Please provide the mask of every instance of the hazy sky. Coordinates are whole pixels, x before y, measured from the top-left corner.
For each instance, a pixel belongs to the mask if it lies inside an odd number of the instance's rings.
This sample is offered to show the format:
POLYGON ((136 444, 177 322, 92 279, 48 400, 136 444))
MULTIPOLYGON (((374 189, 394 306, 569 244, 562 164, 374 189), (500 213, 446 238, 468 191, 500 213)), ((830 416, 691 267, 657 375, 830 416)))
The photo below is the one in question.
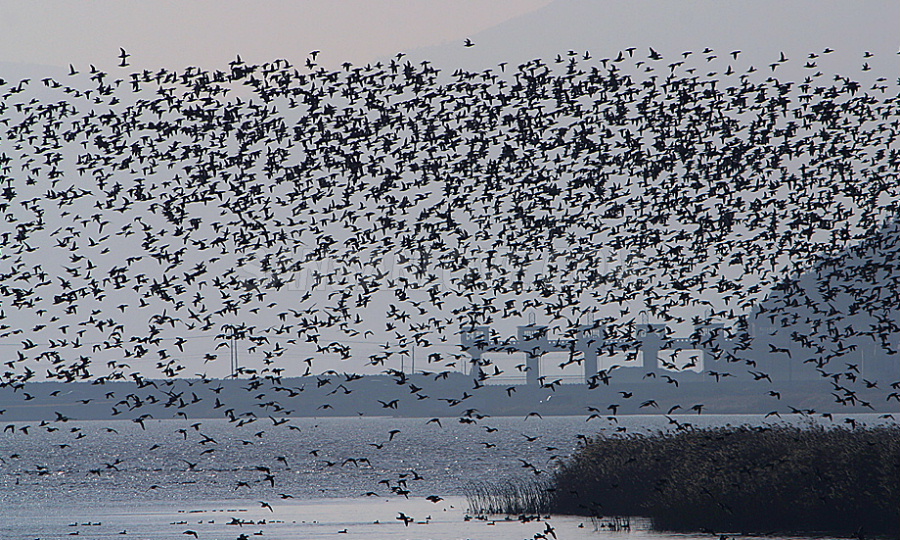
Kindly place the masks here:
POLYGON ((263 62, 282 57, 300 65, 311 50, 322 50, 319 63, 332 68, 347 60, 359 64, 390 56, 399 51, 415 52, 437 61, 496 64, 500 60, 515 62, 538 56, 551 56, 571 48, 590 50, 595 57, 612 56, 627 46, 652 47, 672 55, 709 46, 724 54, 739 48, 763 62, 782 51, 801 56, 828 46, 847 56, 847 69, 866 51, 895 54, 900 48, 900 2, 893 0, 767 0, 741 1, 705 0, 329 0, 273 1, 207 0, 186 2, 170 0, 16 1, 0 0, 0 62, 60 66, 93 64, 104 70, 115 67, 120 46, 131 52, 131 69, 166 67, 173 70, 193 65, 216 70, 239 54, 247 61, 263 62), (465 38, 476 40, 476 47, 461 47, 465 38))
POLYGON ((116 64, 120 45, 133 55, 130 60, 135 67, 168 67, 176 69, 188 65, 199 65, 210 68, 225 64, 239 54, 247 61, 267 61, 277 58, 285 58, 300 63, 311 50, 322 50, 321 61, 335 65, 346 60, 361 63, 409 49, 460 40, 512 18, 549 4, 551 0, 325 0, 279 1, 207 0, 186 2, 169 0, 142 1, 126 0, 72 1, 4 1, 0 2, 0 61, 61 66, 89 63, 108 69, 116 64))
MULTIPOLYGON (((768 65, 784 52, 793 60, 778 69, 777 77, 797 78, 810 74, 802 69, 808 54, 829 47, 837 51, 820 61, 822 69, 858 76, 863 63, 872 64, 871 76, 896 77, 900 70, 900 31, 900 0, 765 0, 743 1, 703 0, 365 0, 325 0, 252 2, 231 0, 181 2, 162 0, 152 2, 127 0, 67 1, 32 0, 19 2, 0 0, 0 78, 13 79, 24 71, 29 77, 54 65, 65 74, 70 63, 86 75, 90 63, 105 71, 116 71, 120 46, 131 54, 126 72, 164 67, 176 71, 188 66, 222 70, 239 53, 246 62, 258 63, 284 58, 301 65, 312 50, 322 50, 317 62, 334 69, 346 60, 358 65, 405 51, 414 59, 428 58, 444 69, 492 67, 505 60, 512 64, 540 56, 548 60, 571 49, 590 52, 594 61, 614 57, 626 47, 636 47, 635 57, 646 56, 652 46, 668 59, 679 60, 683 51, 695 51, 690 64, 724 71, 727 65, 742 73, 752 64, 768 77, 768 65), (708 46, 719 56, 711 63, 702 52, 708 46), (740 60, 731 60, 730 51, 741 50, 740 60), (462 46, 467 37, 476 42, 474 47, 462 46), (875 56, 862 58, 867 50, 875 56)), ((198 359, 206 352, 197 347, 198 359)))

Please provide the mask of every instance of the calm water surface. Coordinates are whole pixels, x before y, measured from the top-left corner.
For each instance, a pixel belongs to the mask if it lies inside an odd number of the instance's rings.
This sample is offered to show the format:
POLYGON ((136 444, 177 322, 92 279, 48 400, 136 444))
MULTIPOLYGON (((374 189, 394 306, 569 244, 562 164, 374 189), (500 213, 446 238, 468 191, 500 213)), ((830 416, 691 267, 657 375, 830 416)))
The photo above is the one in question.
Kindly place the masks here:
MULTIPOLYGON (((280 426, 267 418, 239 428, 224 420, 148 420, 145 429, 130 421, 95 421, 32 426, 22 433, 23 422, 0 434, 0 539, 67 538, 195 538, 226 539, 249 538, 533 538, 551 524, 559 538, 682 537, 652 532, 645 521, 633 520, 631 530, 614 532, 583 517, 554 516, 547 521, 525 522, 469 518, 464 492, 470 483, 548 478, 559 458, 567 457, 580 443, 579 435, 593 435, 599 432, 654 432, 668 427, 666 418, 642 416, 586 422, 584 417, 512 418, 484 418, 473 424, 461 424, 456 417, 430 423, 425 419, 371 418, 298 418, 280 426), (537 466, 540 475, 523 466, 523 461, 537 466), (432 494, 441 498, 436 503, 425 499, 432 494)), ((681 416, 678 420, 698 426, 763 423, 761 416, 681 416)))

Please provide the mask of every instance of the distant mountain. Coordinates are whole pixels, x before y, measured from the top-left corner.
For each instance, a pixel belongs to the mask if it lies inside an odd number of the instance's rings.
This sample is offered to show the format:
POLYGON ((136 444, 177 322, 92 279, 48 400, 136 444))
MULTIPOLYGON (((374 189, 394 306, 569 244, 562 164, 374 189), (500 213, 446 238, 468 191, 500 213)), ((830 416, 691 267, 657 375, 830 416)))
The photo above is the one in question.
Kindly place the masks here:
POLYGON ((745 354, 757 360, 759 370, 768 373, 776 380, 795 380, 843 374, 843 379, 852 378, 864 379, 887 388, 889 383, 900 380, 900 306, 896 303, 900 289, 900 224, 892 220, 861 243, 821 260, 814 269, 795 278, 788 278, 752 310, 747 319, 749 333, 753 337, 751 349, 745 354))

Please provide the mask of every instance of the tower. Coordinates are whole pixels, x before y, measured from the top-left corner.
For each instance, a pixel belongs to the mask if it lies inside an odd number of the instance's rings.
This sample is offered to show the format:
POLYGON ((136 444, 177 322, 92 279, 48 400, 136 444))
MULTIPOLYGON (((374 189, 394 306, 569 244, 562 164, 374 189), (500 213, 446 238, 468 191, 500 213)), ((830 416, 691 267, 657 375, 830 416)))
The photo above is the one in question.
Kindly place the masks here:
POLYGON ((636 330, 636 334, 635 338, 643 355, 643 367, 645 371, 654 372, 658 370, 658 360, 659 352, 665 341, 668 331, 668 327, 663 324, 655 324, 643 323, 635 326, 636 330))
POLYGON ((540 374, 540 358, 548 349, 549 344, 547 338, 547 326, 532 324, 517 327, 517 350, 526 353, 526 384, 529 386, 538 386, 540 374))
POLYGON ((590 383, 591 378, 595 376, 598 372, 598 349, 602 348, 605 342, 606 336, 606 327, 595 323, 590 325, 582 325, 578 327, 578 331, 575 349, 583 354, 584 370, 584 378, 586 383, 590 383))
POLYGON ((482 356, 484 352, 487 352, 490 346, 490 327, 486 326, 477 326, 461 332, 461 343, 463 348, 471 357, 471 364, 470 375, 477 377, 481 377, 482 356))
POLYGON ((717 365, 717 358, 713 351, 718 350, 722 350, 726 342, 726 338, 725 327, 723 323, 715 322, 710 322, 708 318, 706 321, 701 321, 695 322, 692 337, 695 344, 695 348, 700 349, 703 353, 703 366, 704 372, 717 365))

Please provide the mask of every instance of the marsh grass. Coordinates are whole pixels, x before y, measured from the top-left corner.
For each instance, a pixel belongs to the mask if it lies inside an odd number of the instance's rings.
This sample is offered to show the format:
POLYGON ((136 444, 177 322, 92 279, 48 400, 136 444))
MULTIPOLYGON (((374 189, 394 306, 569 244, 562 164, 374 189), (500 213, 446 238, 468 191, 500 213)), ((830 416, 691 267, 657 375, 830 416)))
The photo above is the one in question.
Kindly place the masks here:
POLYGON ((900 530, 900 427, 841 429, 778 427, 770 428, 730 427, 678 432, 593 439, 560 468, 554 478, 551 512, 596 516, 609 515, 629 515, 650 517, 656 529, 688 531, 705 530, 754 533, 779 532, 866 534, 897 534, 900 530))
POLYGON ((526 480, 509 480, 495 483, 487 482, 473 482, 465 486, 465 492, 470 512, 476 514, 536 515, 545 514, 550 511, 552 500, 552 489, 549 482, 545 482, 526 480))
POLYGON ((483 483, 468 485, 467 496, 472 513, 519 515, 556 513, 590 516, 595 519, 607 516, 638 516, 650 518, 655 529, 677 531, 714 531, 722 533, 777 533, 857 535, 900 535, 900 427, 855 428, 789 427, 741 427, 706 429, 649 435, 598 437, 590 441, 560 467, 549 482, 521 480, 498 483, 483 483))

